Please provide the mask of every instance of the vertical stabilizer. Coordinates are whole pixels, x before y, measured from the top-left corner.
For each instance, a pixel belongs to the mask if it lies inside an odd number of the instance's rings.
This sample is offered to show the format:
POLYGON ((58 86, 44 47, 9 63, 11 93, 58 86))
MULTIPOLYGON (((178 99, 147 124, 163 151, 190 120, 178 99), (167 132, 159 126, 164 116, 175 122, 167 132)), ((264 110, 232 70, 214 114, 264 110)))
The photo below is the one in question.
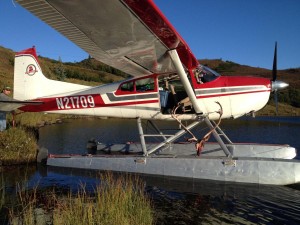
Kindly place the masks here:
POLYGON ((63 93, 66 93, 74 91, 83 90, 88 88, 88 86, 73 84, 59 81, 51 80, 47 78, 43 75, 42 70, 39 64, 38 59, 36 52, 35 47, 33 47, 22 51, 16 54, 15 58, 14 79, 14 98, 18 100, 28 100, 35 99, 43 97, 51 96, 63 93))
POLYGON ((40 84, 44 83, 45 78, 40 67, 36 53, 35 47, 33 47, 22 51, 16 54, 15 58, 14 79, 14 98, 20 100, 34 99, 35 98, 42 95, 42 88, 40 84))

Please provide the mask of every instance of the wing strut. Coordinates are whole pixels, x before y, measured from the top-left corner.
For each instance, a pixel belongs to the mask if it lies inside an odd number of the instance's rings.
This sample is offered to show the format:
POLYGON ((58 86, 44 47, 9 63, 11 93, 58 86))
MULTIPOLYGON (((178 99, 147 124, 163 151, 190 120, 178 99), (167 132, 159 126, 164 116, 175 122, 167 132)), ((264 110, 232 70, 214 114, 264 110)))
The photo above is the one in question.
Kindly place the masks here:
POLYGON ((197 115, 202 115, 203 113, 200 107, 197 103, 197 100, 193 89, 186 74, 176 49, 169 51, 169 54, 176 69, 178 74, 190 100, 197 115))
MULTIPOLYGON (((195 111, 198 116, 203 115, 203 113, 200 107, 197 103, 197 99, 193 89, 190 83, 183 66, 179 57, 176 49, 174 49, 169 51, 169 54, 175 67, 187 94, 191 101, 195 111)), ((215 130, 214 127, 211 122, 206 115, 205 117, 204 115, 204 120, 207 125, 210 129, 213 129, 213 134, 220 146, 223 150, 227 157, 231 157, 232 156, 230 152, 225 144, 219 135, 215 130)))

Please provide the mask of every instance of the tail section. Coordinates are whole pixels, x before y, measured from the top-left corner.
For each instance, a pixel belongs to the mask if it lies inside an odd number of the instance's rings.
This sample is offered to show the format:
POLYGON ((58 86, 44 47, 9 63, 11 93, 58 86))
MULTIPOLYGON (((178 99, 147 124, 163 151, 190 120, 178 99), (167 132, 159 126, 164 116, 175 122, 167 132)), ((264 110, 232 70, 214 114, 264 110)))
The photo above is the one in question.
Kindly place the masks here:
POLYGON ((18 100, 30 100, 45 97, 52 96, 69 93, 76 91, 83 90, 89 88, 88 86, 73 84, 65 82, 57 81, 48 79, 43 75, 42 70, 39 64, 38 59, 36 52, 35 47, 33 47, 22 51, 16 54, 15 58, 14 79, 14 98, 18 100))

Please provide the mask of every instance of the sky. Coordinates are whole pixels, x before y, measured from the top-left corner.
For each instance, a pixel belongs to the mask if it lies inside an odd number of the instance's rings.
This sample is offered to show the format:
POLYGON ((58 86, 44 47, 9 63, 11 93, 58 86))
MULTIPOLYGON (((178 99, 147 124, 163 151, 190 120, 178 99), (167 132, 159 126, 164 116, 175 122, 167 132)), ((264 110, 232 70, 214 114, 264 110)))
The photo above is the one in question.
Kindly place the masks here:
MULTIPOLYGON (((278 69, 296 68, 300 66, 300 0, 196 0, 153 0, 173 25, 187 43, 197 59, 219 59, 231 61, 244 65, 272 69, 275 41, 278 41, 278 69)), ((57 32, 24 9, 13 0, 0 0, 0 46, 11 49, 16 52, 30 47, 35 46, 39 55, 57 60, 60 59, 65 62, 78 62, 88 57, 88 54, 57 32)))

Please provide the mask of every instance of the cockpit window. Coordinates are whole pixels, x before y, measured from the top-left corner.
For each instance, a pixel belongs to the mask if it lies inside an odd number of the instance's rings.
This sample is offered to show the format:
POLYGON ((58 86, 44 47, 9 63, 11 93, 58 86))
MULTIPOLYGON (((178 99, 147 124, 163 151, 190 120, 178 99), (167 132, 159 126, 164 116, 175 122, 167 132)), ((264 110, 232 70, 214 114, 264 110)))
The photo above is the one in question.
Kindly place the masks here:
POLYGON ((133 91, 134 90, 134 86, 133 81, 129 82, 128 82, 121 85, 121 90, 124 91, 133 91))
POLYGON ((200 65, 194 72, 197 83, 204 83, 209 82, 214 80, 220 76, 217 72, 205 66, 201 65, 200 65))
POLYGON ((154 78, 152 77, 148 77, 150 78, 147 78, 136 80, 135 85, 136 83, 136 91, 147 91, 154 90, 154 78))
POLYGON ((135 92, 154 91, 155 89, 155 78, 153 77, 146 77, 148 78, 144 78, 136 80, 131 80, 124 83, 120 86, 119 90, 128 92, 135 92))

